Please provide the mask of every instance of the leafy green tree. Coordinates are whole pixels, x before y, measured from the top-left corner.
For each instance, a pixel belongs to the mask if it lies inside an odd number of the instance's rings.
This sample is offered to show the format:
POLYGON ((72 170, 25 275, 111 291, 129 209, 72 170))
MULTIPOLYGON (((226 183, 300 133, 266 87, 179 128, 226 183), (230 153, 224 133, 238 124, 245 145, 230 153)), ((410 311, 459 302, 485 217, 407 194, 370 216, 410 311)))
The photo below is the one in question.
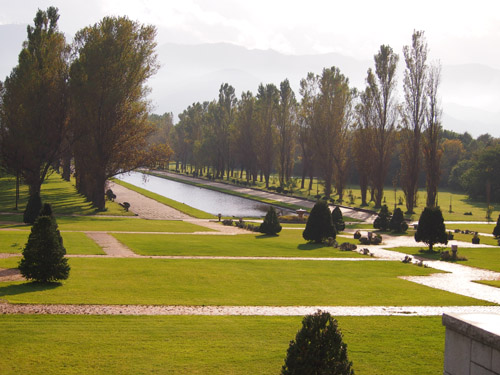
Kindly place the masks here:
POLYGON ((448 244, 448 237, 446 230, 442 213, 440 207, 426 207, 422 213, 419 219, 417 230, 414 237, 417 242, 425 242, 429 247, 429 251, 433 251, 433 246, 438 243, 444 244, 448 244))
POLYGON ((66 251, 54 217, 52 215, 50 205, 44 205, 32 228, 26 245, 23 251, 23 257, 19 264, 19 269, 21 273, 25 278, 38 282, 45 283, 68 279, 70 268, 65 257, 66 251))
POLYGON ((398 207, 394 211, 389 223, 389 229, 397 233, 401 233, 406 232, 407 228, 408 230, 408 225, 405 220, 404 217, 402 210, 398 207))
POLYGON ((148 137, 153 133, 154 129, 148 120, 148 102, 146 98, 149 89, 144 84, 158 69, 155 51, 155 41, 156 29, 152 26, 143 26, 124 17, 105 17, 98 23, 78 31, 74 41, 76 57, 70 68, 70 86, 72 97, 72 115, 71 128, 74 139, 74 151, 77 189, 83 194, 100 210, 105 209, 105 186, 107 179, 119 173, 129 171, 141 166, 148 166, 152 164, 151 155, 148 151, 148 137))
POLYGON ((378 215, 373 224, 374 228, 378 229, 382 231, 387 231, 389 228, 389 223, 391 218, 391 214, 388 209, 387 205, 383 205, 380 210, 378 215))
POLYGON ((31 207, 31 203, 38 205, 41 187, 52 165, 59 159, 61 152, 61 144, 67 127, 69 111, 69 98, 67 85, 69 49, 63 33, 59 32, 57 23, 59 16, 57 8, 49 7, 46 11, 38 10, 34 19, 34 26, 28 26, 27 38, 19 55, 18 64, 4 82, 0 115, 0 149, 3 164, 13 174, 21 177, 29 187, 30 198, 26 210, 25 220, 32 224, 38 213, 40 207, 31 207))
POLYGON ((494 227, 493 234, 495 238, 500 238, 500 214, 497 220, 496 226, 494 227))
POLYGON ((336 231, 332 220, 332 216, 327 202, 323 200, 319 200, 313 207, 308 218, 305 229, 303 232, 303 238, 308 241, 313 241, 316 243, 321 243, 330 237, 335 238, 336 236, 336 231))
POLYGON ((265 217, 263 222, 260 226, 260 227, 259 231, 268 235, 275 235, 280 232, 282 228, 279 222, 279 220, 276 212, 273 206, 269 206, 269 209, 265 217))
POLYGON ((281 375, 302 375, 306 374, 315 375, 327 374, 344 375, 353 375, 354 371, 352 367, 352 362, 348 360, 347 345, 343 341, 342 334, 335 319, 327 312, 319 311, 312 315, 306 315, 302 322, 302 328, 297 333, 295 340, 291 340, 287 353, 284 364, 281 371, 281 375))
POLYGON ((290 179, 293 171, 295 149, 297 134, 297 105, 294 93, 287 78, 280 85, 280 89, 279 93, 280 97, 277 115, 278 153, 278 171, 280 183, 280 186, 285 186, 290 179))
POLYGON ((343 217, 342 212, 339 207, 340 206, 336 206, 334 210, 332 212, 332 220, 337 234, 345 229, 345 223, 343 217))

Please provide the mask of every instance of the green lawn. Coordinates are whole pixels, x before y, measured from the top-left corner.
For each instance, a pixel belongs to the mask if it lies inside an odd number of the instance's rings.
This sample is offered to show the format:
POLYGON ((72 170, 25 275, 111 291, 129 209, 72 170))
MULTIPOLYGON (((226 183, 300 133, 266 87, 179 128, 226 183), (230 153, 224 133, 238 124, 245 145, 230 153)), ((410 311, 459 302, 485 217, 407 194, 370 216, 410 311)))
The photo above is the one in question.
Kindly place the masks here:
POLYGON ((467 229, 474 232, 484 233, 488 234, 492 234, 495 224, 460 224, 456 223, 458 224, 446 224, 446 230, 449 231, 454 231, 454 229, 467 230, 467 229))
MULTIPOLYGON (((42 203, 51 203, 55 216, 74 214, 85 215, 98 214, 109 215, 132 216, 133 212, 127 212, 118 204, 114 202, 106 202, 107 211, 98 212, 85 197, 77 193, 73 183, 65 181, 56 173, 52 173, 42 186, 41 193, 42 203)), ((15 202, 15 178, 11 176, 0 177, 0 212, 14 212, 15 202)), ((20 186, 20 200, 18 208, 19 212, 23 212, 28 199, 28 188, 25 184, 20 186)))
MULTIPOLYGON (((135 218, 118 217, 84 216, 62 216, 56 218, 60 231, 122 231, 145 232, 162 232, 185 233, 189 233, 201 231, 214 231, 188 222, 179 221, 157 220, 150 220, 135 218)), ((30 228, 23 224, 14 225, 9 224, 0 225, 5 228, 30 228)))
MULTIPOLYGON (((211 235, 162 235, 132 234, 121 233, 112 235, 135 252, 142 255, 183 255, 206 256, 273 256, 296 257, 363 257, 359 253, 348 251, 342 251, 323 245, 306 243, 303 239, 301 230, 282 230, 278 236, 267 236, 260 234, 237 235, 233 236, 211 235)), ((358 240, 337 237, 338 243, 347 242, 357 243, 358 240)))
MULTIPOLYGON (((487 236, 477 235, 480 239, 480 244, 486 245, 497 246, 498 246, 498 240, 493 237, 487 236)), ((473 234, 472 234, 453 233, 454 237, 454 240, 470 243, 472 242, 473 234)))
MULTIPOLYGON (((61 234, 63 238, 63 243, 67 253, 68 254, 102 255, 106 253, 92 240, 83 233, 69 232, 63 232, 61 234)), ((30 231, 0 231, 0 253, 21 253, 27 241, 30 231)))
POLYGON ((482 280, 478 281, 475 281, 478 283, 495 287, 500 288, 500 280, 482 280))
POLYGON ((164 204, 184 213, 193 217, 203 219, 213 219, 215 216, 182 203, 165 197, 147 190, 128 183, 117 179, 112 180, 117 184, 121 185, 129 189, 137 192, 145 196, 164 204))
MULTIPOLYGON (((500 247, 494 248, 467 248, 458 246, 458 255, 467 257, 467 261, 458 261, 459 264, 474 267, 500 272, 500 247)), ((419 256, 423 258, 431 259, 435 260, 440 258, 438 251, 433 254, 422 252, 420 250, 426 250, 429 248, 407 247, 397 247, 395 248, 390 248, 391 251, 396 251, 414 256, 419 256)), ((435 249, 440 251, 445 250, 452 251, 449 247, 444 248, 442 247, 435 247, 435 249)))
MULTIPOLYGON (((304 261, 258 260, 134 259, 71 258, 69 262, 71 266, 70 278, 59 286, 20 282, 5 282, 0 287, 0 298, 15 303, 116 304, 201 305, 265 305, 280 306, 303 305, 309 306, 322 305, 358 306, 367 305, 485 305, 485 302, 427 287, 398 278, 402 275, 428 275, 436 270, 395 262, 373 261, 304 261)), ((0 259, 0 267, 15 267, 19 258, 0 259)))
MULTIPOLYGON (((20 374, 147 374, 156 373, 179 374, 263 374, 279 374, 289 344, 301 326, 301 317, 246 317, 178 316, 151 317, 145 316, 51 316, 2 315, 0 320, 0 372, 5 375, 20 374)), ((439 317, 339 317, 338 321, 348 348, 348 354, 357 375, 433 375, 442 372, 444 355, 444 328, 439 317)))

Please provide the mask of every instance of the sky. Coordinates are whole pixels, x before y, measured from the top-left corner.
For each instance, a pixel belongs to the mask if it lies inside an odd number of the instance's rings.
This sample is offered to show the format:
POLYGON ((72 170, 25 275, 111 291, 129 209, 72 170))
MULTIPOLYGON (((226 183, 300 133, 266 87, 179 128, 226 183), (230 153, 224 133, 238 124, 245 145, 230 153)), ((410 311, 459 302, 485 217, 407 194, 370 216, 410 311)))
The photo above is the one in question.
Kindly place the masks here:
POLYGON ((403 45, 408 44, 413 30, 425 30, 432 58, 438 59, 444 64, 480 63, 500 70, 500 2, 496 0, 455 1, 443 0, 422 0, 418 1, 394 0, 373 1, 367 0, 336 1, 332 0, 119 0, 37 0, 25 0, 19 1, 1 0, 0 24, 30 24, 38 8, 45 9, 51 5, 58 7, 60 14, 60 28, 70 38, 81 28, 99 21, 105 15, 125 15, 134 20, 158 26, 158 43, 170 42, 195 44, 206 43, 227 42, 253 49, 271 49, 288 54, 313 54, 335 52, 360 59, 371 59, 381 44, 389 44, 396 51, 401 51, 403 45))

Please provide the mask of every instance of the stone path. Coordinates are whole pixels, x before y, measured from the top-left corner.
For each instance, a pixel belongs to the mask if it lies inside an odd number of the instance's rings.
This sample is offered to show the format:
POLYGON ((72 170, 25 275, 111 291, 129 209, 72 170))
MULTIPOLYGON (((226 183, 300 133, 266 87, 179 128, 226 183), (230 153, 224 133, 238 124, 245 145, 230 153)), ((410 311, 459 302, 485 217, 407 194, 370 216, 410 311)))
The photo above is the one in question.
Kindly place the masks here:
POLYGON ((116 239, 111 235, 107 233, 103 232, 86 232, 86 235, 97 243, 109 257, 123 257, 127 258, 134 257, 138 257, 138 255, 131 250, 116 239))

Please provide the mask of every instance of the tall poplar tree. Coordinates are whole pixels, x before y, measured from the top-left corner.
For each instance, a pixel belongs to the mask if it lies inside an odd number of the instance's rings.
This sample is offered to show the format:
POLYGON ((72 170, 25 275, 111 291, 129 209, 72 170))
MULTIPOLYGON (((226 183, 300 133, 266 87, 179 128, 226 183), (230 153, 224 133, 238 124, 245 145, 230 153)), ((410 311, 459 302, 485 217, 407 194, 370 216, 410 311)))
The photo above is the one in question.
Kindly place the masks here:
POLYGON ((18 64, 4 82, 0 127, 0 135, 3 164, 11 171, 20 175, 29 187, 30 198, 25 213, 24 222, 33 223, 41 206, 40 195, 41 186, 47 175, 50 167, 60 156, 61 146, 68 120, 68 91, 67 84, 69 48, 62 33, 58 29, 58 9, 50 6, 46 11, 38 10, 34 19, 34 26, 27 26, 27 38, 19 55, 18 64))
POLYGON ((421 144, 422 132, 425 122, 425 117, 427 106, 427 98, 426 93, 428 68, 427 63, 428 48, 423 31, 414 31, 411 46, 405 46, 403 49, 406 67, 403 80, 404 100, 402 107, 402 119, 403 129, 401 132, 401 171, 400 178, 404 195, 405 193, 407 213, 412 214, 417 203, 418 181, 421 159, 421 144))
POLYGON ((124 17, 105 17, 98 23, 83 29, 76 34, 74 43, 77 56, 71 66, 70 75, 70 85, 72 96, 72 118, 71 125, 74 138, 74 151, 78 190, 89 198, 96 207, 101 210, 105 208, 104 192, 107 179, 119 173, 132 170, 140 166, 150 165, 150 156, 146 151, 148 137, 153 130, 148 121, 148 104, 146 97, 148 90, 144 82, 158 70, 155 51, 155 40, 156 31, 154 27, 141 25, 124 17))
POLYGON ((294 162, 297 127, 297 115, 295 94, 290 86, 288 79, 287 79, 280 83, 280 97, 277 120, 279 160, 278 170, 280 183, 283 187, 290 179, 292 174, 294 162))

